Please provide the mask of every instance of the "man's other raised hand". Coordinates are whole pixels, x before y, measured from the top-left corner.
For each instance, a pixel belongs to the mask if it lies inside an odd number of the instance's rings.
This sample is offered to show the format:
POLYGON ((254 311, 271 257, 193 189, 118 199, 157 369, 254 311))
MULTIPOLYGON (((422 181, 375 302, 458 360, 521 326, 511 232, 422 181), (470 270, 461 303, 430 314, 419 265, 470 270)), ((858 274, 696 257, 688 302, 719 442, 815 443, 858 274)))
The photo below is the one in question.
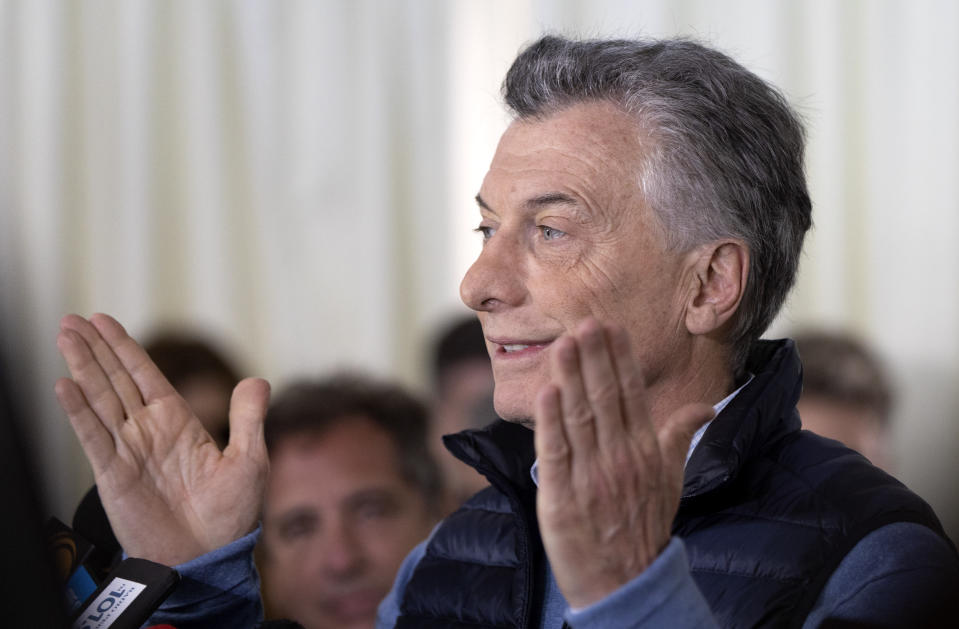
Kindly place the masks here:
POLYGON ((269 398, 269 385, 264 379, 246 378, 235 387, 230 405, 230 441, 222 453, 182 397, 176 392, 149 357, 116 320, 101 313, 88 318, 68 314, 61 321, 57 344, 73 377, 58 380, 55 392, 92 466, 102 501, 116 536, 127 554, 172 566, 184 562, 232 541, 254 530, 269 468, 263 433, 263 422, 269 398))

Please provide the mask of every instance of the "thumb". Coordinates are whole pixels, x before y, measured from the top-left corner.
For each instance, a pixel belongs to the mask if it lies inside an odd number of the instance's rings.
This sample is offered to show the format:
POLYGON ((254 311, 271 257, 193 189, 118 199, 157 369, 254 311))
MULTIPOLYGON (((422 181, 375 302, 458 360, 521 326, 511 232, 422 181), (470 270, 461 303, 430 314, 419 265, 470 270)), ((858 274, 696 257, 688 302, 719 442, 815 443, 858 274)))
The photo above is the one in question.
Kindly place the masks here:
POLYGON ((258 378, 245 378, 234 388, 230 404, 229 419, 230 435, 227 450, 236 451, 240 453, 249 453, 261 449, 265 449, 263 430, 264 421, 270 396, 270 385, 266 380, 258 378))
POLYGON ((715 412, 711 406, 701 403, 694 403, 683 406, 672 414, 659 431, 659 440, 663 455, 667 461, 684 461, 686 457, 692 438, 696 431, 707 422, 714 418, 715 412))

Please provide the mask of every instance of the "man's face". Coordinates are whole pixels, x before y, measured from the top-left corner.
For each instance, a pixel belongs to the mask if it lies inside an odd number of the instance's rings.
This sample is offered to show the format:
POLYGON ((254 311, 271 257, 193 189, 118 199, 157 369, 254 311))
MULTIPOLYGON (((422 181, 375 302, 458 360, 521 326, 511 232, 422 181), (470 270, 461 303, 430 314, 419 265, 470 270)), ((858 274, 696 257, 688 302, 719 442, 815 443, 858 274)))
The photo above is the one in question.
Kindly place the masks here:
POLYGON ((293 436, 281 441, 271 454, 271 472, 264 512, 264 589, 273 611, 279 616, 296 620, 309 629, 334 628, 373 628, 378 604, 387 594, 404 556, 429 533, 431 521, 424 497, 400 477, 397 451, 388 435, 367 418, 345 420, 321 434, 293 436))
POLYGON ((670 377, 671 363, 682 363, 685 306, 683 257, 667 250, 663 227, 646 204, 640 187, 641 159, 645 149, 640 129, 628 116, 610 103, 594 102, 572 106, 539 121, 515 121, 504 133, 478 196, 485 247, 461 284, 463 302, 478 312, 494 367, 496 411, 504 418, 528 423, 537 391, 550 381, 548 357, 551 343, 589 316, 624 326, 629 333, 651 391, 670 377))

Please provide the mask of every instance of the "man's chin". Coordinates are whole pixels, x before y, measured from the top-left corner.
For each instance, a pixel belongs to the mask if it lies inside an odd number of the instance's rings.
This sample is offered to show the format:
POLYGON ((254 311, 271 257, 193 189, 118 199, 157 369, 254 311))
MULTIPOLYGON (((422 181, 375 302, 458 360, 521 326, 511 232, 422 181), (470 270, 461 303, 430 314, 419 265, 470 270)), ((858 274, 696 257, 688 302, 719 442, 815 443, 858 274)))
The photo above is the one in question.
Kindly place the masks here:
POLYGON ((535 424, 529 405, 515 400, 503 399, 494 396, 494 408, 498 417, 506 421, 519 424, 532 430, 535 424))
POLYGON ((533 419, 527 417, 525 418, 517 418, 513 419, 509 418, 503 418, 504 420, 509 422, 518 424, 523 426, 531 430, 535 430, 535 423, 533 419))
POLYGON ((364 629, 374 626, 378 606, 380 602, 386 595, 382 588, 367 587, 352 592, 324 598, 321 602, 320 608, 324 616, 330 623, 322 626, 342 627, 344 629, 364 629))

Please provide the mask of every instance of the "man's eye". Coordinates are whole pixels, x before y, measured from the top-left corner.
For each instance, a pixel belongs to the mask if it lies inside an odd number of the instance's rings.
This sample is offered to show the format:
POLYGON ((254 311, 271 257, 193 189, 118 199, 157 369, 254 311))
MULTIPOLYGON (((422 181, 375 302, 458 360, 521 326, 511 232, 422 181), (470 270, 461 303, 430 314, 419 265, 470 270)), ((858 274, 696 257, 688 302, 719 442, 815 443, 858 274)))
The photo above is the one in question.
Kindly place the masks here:
POLYGON ((373 521, 380 520, 392 517, 398 511, 399 506, 395 501, 388 497, 378 497, 360 502, 354 506, 354 515, 361 521, 373 521))
POLYGON ((294 521, 282 524, 279 528, 279 536, 286 541, 292 541, 309 536, 313 531, 315 526, 313 522, 302 520, 296 520, 294 521))
POLYGON ((549 241, 554 240, 566 235, 563 231, 548 226, 542 225, 539 228, 543 236, 544 240, 549 241))
POLYGON ((357 515, 364 520, 370 520, 381 519, 387 514, 387 510, 383 504, 367 504, 360 507, 357 512, 357 515))
POLYGON ((495 229, 489 226, 479 225, 474 231, 481 234, 484 242, 489 240, 495 231, 495 229))

